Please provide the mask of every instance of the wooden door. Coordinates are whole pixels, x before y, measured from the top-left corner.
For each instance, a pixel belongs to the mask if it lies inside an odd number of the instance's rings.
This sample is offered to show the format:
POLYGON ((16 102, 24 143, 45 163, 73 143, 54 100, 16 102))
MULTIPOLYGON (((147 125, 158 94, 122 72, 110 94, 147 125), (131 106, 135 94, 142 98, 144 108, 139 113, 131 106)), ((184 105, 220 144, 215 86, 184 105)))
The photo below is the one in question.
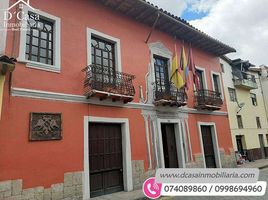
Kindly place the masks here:
POLYGON ((122 152, 122 145, 121 124, 91 123, 89 125, 89 159, 90 181, 90 192, 92 197, 103 195, 124 190, 123 189, 123 175, 122 152))
POLYGON ((176 141, 175 136, 174 124, 162 124, 161 127, 162 134, 163 148, 164 154, 165 168, 179 168, 177 153, 176 141))
POLYGON ((203 142, 203 146, 205 157, 206 167, 209 168, 216 168, 216 163, 214 150, 213 139, 212 140, 211 126, 201 126, 202 138, 203 142))
POLYGON ((259 138, 261 153, 261 158, 264 159, 265 159, 265 150, 264 143, 264 139, 262 134, 259 134, 259 138))

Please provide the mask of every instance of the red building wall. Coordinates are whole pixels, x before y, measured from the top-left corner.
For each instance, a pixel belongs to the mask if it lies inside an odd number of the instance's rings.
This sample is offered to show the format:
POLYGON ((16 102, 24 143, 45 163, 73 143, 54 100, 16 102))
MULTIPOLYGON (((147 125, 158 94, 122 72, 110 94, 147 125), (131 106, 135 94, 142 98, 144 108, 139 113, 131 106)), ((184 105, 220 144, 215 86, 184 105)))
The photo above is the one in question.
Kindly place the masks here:
MULTIPOLYGON (((83 171, 84 147, 84 116, 97 116, 121 118, 130 118, 131 150, 132 160, 145 160, 145 169, 148 169, 144 120, 139 109, 108 107, 49 100, 43 100, 9 96, 8 87, 8 79, 6 79, 4 101, 2 117, 0 121, 0 180, 23 179, 25 188, 41 185, 47 187, 54 183, 63 182, 63 173, 73 171, 83 171), (29 126, 29 112, 57 112, 62 113, 63 125, 63 141, 33 142, 28 142, 29 126)), ((150 54, 148 45, 144 42, 151 28, 106 8, 92 1, 84 0, 66 0, 62 1, 46 0, 31 0, 31 6, 61 18, 61 73, 56 73, 28 68, 22 63, 17 63, 12 82, 12 87, 80 95, 83 95, 83 82, 85 74, 81 71, 87 64, 87 38, 86 29, 91 28, 120 39, 121 47, 122 71, 136 76, 134 83, 136 91, 134 102, 139 102, 138 88, 141 84, 146 89, 145 77, 150 61, 150 54)), ((219 142, 219 146, 227 152, 232 148, 231 135, 227 116, 220 116, 189 114, 189 122, 193 152, 193 154, 201 153, 201 149, 197 127, 197 121, 211 121, 216 123, 219 142)), ((196 65, 206 68, 206 73, 208 89, 212 89, 210 70, 221 72, 219 58, 195 48, 193 52, 196 65)), ((152 35, 149 43, 160 41, 173 52, 174 44, 174 39, 165 33, 155 30, 152 35)), ((14 43, 14 33, 8 31, 6 55, 18 54, 18 43, 14 43), (15 52, 11 52, 14 44, 15 52)), ((193 92, 191 88, 188 94, 188 107, 193 107, 193 92)), ((220 110, 226 112, 226 102, 220 110)), ((182 42, 177 41, 178 50, 182 42)), ((185 48, 188 53, 188 47, 186 43, 185 48)))

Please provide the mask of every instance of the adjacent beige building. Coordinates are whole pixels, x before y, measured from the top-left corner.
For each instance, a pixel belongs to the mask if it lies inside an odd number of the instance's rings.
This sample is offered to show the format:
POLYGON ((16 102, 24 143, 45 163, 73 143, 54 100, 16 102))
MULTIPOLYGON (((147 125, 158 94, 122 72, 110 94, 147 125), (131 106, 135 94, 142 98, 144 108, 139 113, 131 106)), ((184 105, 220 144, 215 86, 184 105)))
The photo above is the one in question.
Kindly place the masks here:
POLYGON ((231 60, 224 56, 221 60, 223 82, 226 100, 228 109, 231 132, 232 132, 232 140, 234 148, 237 154, 239 153, 246 156, 247 159, 251 161, 268 157, 268 124, 263 93, 263 88, 261 84, 261 79, 258 72, 250 71, 250 69, 253 65, 247 61, 244 61, 240 59, 231 60))

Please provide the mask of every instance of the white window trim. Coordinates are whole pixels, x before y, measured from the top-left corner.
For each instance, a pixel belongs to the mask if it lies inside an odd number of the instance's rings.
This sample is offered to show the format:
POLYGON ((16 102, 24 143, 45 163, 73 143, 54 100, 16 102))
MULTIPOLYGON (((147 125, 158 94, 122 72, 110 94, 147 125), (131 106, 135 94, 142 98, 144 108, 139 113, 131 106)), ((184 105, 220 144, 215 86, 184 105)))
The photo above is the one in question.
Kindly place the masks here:
POLYGON ((149 81, 150 79, 148 86, 149 86, 148 89, 149 92, 148 97, 149 102, 153 102, 154 100, 153 94, 154 86, 155 82, 156 82, 155 78, 154 59, 154 55, 162 57, 168 59, 168 73, 170 78, 171 74, 172 58, 173 54, 163 43, 159 42, 155 42, 148 45, 150 50, 150 74, 149 81))
POLYGON ((219 87, 221 95, 222 100, 224 100, 224 94, 222 82, 222 78, 221 73, 216 72, 212 71, 211 72, 211 79, 212 87, 213 91, 215 91, 214 80, 213 79, 213 75, 214 75, 218 76, 219 80, 220 87, 219 85, 219 87))
POLYGON ((106 40, 115 44, 115 60, 116 70, 120 72, 122 72, 121 55, 121 46, 120 39, 114 37, 98 31, 90 28, 87 28, 87 64, 90 65, 92 64, 91 51, 91 39, 92 35, 100 38, 106 40))
MULTIPOLYGON (((203 78, 204 84, 203 82, 204 88, 206 91, 208 88, 207 83, 206 72, 205 68, 204 68, 197 66, 196 65, 196 69, 202 71, 203 73, 203 78)), ((194 85, 194 89, 196 90, 195 83, 194 85)))
POLYGON ((204 168, 206 168, 206 164, 204 150, 204 146, 202 137, 202 133, 201 126, 209 126, 213 128, 211 130, 213 143, 215 159, 216 163, 216 167, 218 168, 222 168, 222 166, 221 161, 219 148, 217 135, 216 124, 213 122, 197 122, 198 126, 198 129, 200 141, 201 149, 203 160, 204 168))
MULTIPOLYGON (((61 67, 61 52, 60 48, 61 44, 61 20, 60 18, 47 13, 36 9, 36 10, 31 11, 49 20, 54 22, 54 30, 53 37, 54 39, 53 44, 54 56, 53 58, 54 64, 52 65, 42 63, 28 60, 27 61, 25 57, 26 51, 26 33, 27 31, 22 29, 20 32, 20 42, 19 53, 19 57, 17 58, 18 62, 26 63, 26 67, 42 70, 53 72, 60 73, 61 67)), ((23 6, 23 12, 27 14, 30 10, 27 6, 23 6)), ((27 20, 22 20, 23 28, 27 24, 27 20)))
POLYGON ((163 168, 165 168, 164 154, 163 145, 162 135, 161 126, 162 123, 169 123, 174 124, 174 128, 175 134, 176 144, 177 154, 178 164, 180 168, 186 168, 183 145, 182 129, 182 125, 181 120, 175 119, 159 119, 159 118, 157 119, 158 135, 159 146, 160 166, 158 167, 163 168))
POLYGON ((89 134, 88 129, 89 122, 100 123, 114 123, 121 124, 122 139, 123 167, 123 175, 124 191, 132 191, 133 189, 132 171, 131 156, 130 130, 129 129, 129 120, 126 118, 108 118, 102 117, 84 116, 84 172, 83 181, 84 185, 83 190, 83 199, 89 199, 90 197, 90 175, 89 156, 88 158, 89 153, 88 134, 89 134))

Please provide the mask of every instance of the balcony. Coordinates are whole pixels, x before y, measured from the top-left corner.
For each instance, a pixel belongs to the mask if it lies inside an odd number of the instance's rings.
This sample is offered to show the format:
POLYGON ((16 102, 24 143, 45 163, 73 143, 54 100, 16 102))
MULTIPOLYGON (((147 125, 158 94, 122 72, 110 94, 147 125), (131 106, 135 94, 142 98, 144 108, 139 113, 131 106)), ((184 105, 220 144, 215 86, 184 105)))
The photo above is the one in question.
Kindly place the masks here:
POLYGON ((222 97, 221 99, 221 94, 218 92, 207 90, 200 90, 195 92, 195 108, 201 110, 212 110, 210 111, 220 110, 223 104, 222 97))
POLYGON ((256 82, 255 76, 253 75, 242 72, 241 71, 239 75, 235 74, 233 76, 234 86, 240 88, 249 90, 253 89, 257 89, 258 87, 257 83, 256 82))
POLYGON ((120 72, 119 72, 110 67, 101 66, 95 65, 90 65, 83 70, 86 74, 84 85, 85 96, 88 98, 95 97, 102 101, 108 98, 113 100, 113 102, 118 101, 123 101, 123 103, 127 103, 132 101, 134 99, 135 91, 134 87, 132 82, 135 77, 136 76, 120 72))
POLYGON ((165 105, 171 106, 175 106, 179 107, 184 106, 187 104, 187 96, 184 90, 178 90, 174 87, 172 87, 172 84, 169 84, 169 85, 163 88, 164 87, 155 87, 154 96, 154 104, 157 106, 167 106, 165 105), (168 89, 165 89, 166 88, 168 89))

